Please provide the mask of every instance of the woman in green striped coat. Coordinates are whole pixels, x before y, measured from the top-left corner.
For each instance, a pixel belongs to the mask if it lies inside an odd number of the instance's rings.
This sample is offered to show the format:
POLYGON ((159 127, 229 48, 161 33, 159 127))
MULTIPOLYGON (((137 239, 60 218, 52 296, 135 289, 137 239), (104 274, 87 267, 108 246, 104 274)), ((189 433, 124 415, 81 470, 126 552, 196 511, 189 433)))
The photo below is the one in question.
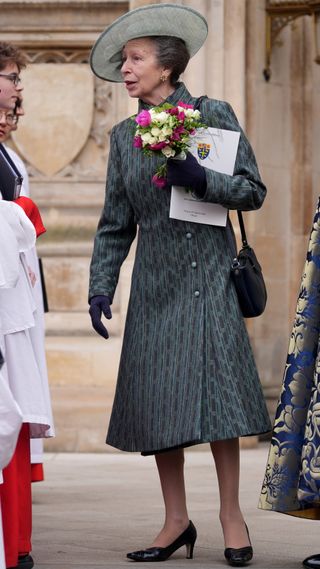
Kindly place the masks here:
MULTIPOLYGON (((254 210, 262 205, 266 190, 260 178, 253 152, 228 103, 205 98, 200 109, 203 122, 210 126, 241 132, 234 174, 230 176, 204 168, 189 153, 184 161, 168 160, 167 185, 161 189, 150 182, 155 172, 167 159, 157 153, 147 156, 134 145, 135 122, 128 118, 112 128, 105 203, 96 235, 92 260, 89 297, 91 317, 95 330, 107 339, 108 333, 101 321, 101 313, 111 319, 111 305, 122 264, 139 227, 137 247, 115 399, 107 437, 108 444, 127 451, 155 454, 166 510, 164 526, 149 548, 127 554, 134 561, 164 561, 181 546, 186 545, 188 557, 192 557, 197 532, 187 513, 184 482, 184 447, 209 441, 214 456, 219 482, 221 504, 220 517, 226 545, 225 556, 230 565, 245 565, 252 559, 252 547, 238 501, 239 471, 239 437, 264 433, 270 429, 269 419, 246 330, 230 275, 230 267, 234 254, 230 228, 169 218, 171 185, 190 186, 195 195, 206 202, 218 204, 230 209, 254 210)), ((97 76, 108 81, 123 81, 130 97, 139 99, 139 112, 163 104, 194 106, 195 101, 179 78, 190 58, 202 46, 207 34, 207 23, 199 13, 184 6, 173 4, 154 4, 127 13, 106 29, 96 42, 91 55, 91 66, 97 76)))

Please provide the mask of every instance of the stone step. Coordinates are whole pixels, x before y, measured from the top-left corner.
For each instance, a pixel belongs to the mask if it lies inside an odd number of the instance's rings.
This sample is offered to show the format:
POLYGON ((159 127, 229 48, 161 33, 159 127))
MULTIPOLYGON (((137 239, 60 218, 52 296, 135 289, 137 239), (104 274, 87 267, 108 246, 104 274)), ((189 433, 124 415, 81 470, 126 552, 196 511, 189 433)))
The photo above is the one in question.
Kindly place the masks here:
POLYGON ((110 385, 114 386, 116 380, 121 350, 122 339, 118 337, 111 337, 107 340, 97 335, 93 337, 80 337, 52 336, 46 338, 46 351, 48 370, 50 385, 61 386, 85 386, 89 389, 94 386, 103 386, 110 385))
POLYGON ((66 385, 64 386, 51 386, 51 394, 56 434, 54 438, 45 440, 45 450, 52 452, 98 452, 115 451, 115 449, 105 444, 105 439, 111 411, 114 391, 111 386, 103 387, 88 387, 75 385, 71 386, 66 385))
POLYGON ((102 452, 106 450, 105 443, 105 436, 111 410, 117 376, 122 339, 111 335, 107 341, 98 336, 46 336, 46 351, 49 380, 56 435, 54 439, 46 441, 46 448, 51 451, 90 452, 102 452))
MULTIPOLYGON (((46 336, 49 337, 53 336, 68 337, 81 337, 86 336, 93 337, 97 336, 91 325, 91 320, 88 312, 81 312, 69 311, 67 312, 48 312, 45 316, 46 336)), ((121 322, 121 317, 119 313, 114 312, 111 320, 102 319, 111 336, 120 336, 122 327, 121 322)))

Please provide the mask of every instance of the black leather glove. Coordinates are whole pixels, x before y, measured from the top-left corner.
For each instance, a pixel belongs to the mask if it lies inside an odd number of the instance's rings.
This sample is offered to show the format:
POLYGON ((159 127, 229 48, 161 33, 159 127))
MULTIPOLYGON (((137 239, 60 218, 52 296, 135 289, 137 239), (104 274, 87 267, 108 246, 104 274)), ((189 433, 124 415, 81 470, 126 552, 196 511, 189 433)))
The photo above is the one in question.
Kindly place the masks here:
POLYGON ((110 338, 109 337, 108 331, 101 321, 102 312, 107 319, 112 319, 111 307, 110 307, 111 301, 109 297, 105 295, 98 295, 94 296, 90 299, 90 307, 89 312, 94 330, 100 335, 106 339, 110 338))
POLYGON ((177 160, 170 158, 167 162, 167 181, 169 186, 180 186, 192 189, 197 197, 201 198, 205 195, 207 184, 206 180, 205 169, 198 163, 196 159, 191 153, 187 153, 187 156, 185 160, 177 160))

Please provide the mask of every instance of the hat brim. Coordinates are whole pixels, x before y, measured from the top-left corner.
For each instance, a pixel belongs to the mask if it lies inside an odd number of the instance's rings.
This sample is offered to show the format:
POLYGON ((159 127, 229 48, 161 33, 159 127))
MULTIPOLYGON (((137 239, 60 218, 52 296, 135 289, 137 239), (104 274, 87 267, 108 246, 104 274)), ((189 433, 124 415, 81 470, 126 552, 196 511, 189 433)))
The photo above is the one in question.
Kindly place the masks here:
POLYGON ((130 40, 143 37, 160 36, 173 36, 184 40, 191 58, 201 48, 207 36, 208 28, 205 18, 198 12, 189 7, 172 4, 156 4, 142 7, 128 12, 116 20, 99 36, 92 49, 90 57, 90 63, 93 73, 101 79, 114 82, 124 82, 120 71, 122 63, 122 50, 125 44, 130 40))

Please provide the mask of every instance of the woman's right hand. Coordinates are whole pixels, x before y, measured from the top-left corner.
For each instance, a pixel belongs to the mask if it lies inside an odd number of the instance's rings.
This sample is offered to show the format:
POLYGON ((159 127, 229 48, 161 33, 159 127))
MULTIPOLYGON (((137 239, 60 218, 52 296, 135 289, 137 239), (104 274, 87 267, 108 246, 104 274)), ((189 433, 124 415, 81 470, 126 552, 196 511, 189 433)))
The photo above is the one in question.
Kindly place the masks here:
POLYGON ((206 176, 204 167, 200 165, 195 157, 191 153, 187 152, 185 160, 179 160, 172 158, 168 159, 167 164, 167 182, 169 186, 181 186, 187 188, 191 188, 199 198, 202 198, 205 194, 207 186, 206 176))
POLYGON ((103 295, 98 295, 94 296, 90 299, 90 307, 89 312, 94 330, 100 335, 106 339, 110 338, 109 337, 108 331, 101 321, 102 312, 107 319, 112 319, 112 314, 110 306, 111 302, 110 297, 103 295))

